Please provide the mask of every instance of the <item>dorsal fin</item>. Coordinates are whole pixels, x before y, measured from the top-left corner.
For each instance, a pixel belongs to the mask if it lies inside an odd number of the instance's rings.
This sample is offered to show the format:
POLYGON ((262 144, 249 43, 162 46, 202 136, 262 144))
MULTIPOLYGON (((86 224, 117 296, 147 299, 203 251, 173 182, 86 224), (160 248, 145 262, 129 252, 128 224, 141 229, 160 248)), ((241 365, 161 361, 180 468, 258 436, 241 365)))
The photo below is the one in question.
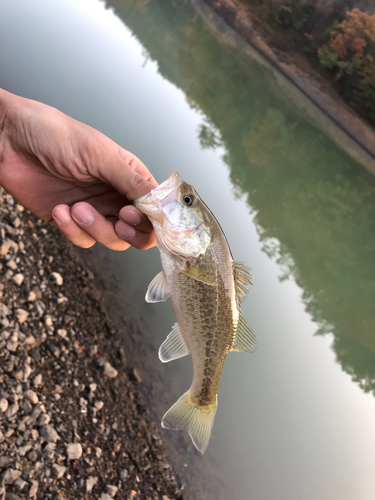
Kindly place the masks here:
POLYGON ((250 273, 251 268, 247 266, 242 262, 235 262, 233 263, 236 276, 236 281, 239 300, 241 304, 246 297, 249 290, 249 286, 253 284, 251 281, 252 277, 250 273))

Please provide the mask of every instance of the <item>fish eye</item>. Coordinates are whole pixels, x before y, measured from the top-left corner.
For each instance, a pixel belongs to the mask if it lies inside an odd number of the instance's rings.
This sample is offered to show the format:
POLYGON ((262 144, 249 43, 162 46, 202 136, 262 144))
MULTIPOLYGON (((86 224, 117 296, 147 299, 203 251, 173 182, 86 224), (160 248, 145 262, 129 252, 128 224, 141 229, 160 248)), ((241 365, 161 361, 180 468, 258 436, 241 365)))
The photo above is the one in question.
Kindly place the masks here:
POLYGON ((187 206, 191 206, 194 201, 194 196, 191 194, 187 194, 183 196, 183 201, 187 206))

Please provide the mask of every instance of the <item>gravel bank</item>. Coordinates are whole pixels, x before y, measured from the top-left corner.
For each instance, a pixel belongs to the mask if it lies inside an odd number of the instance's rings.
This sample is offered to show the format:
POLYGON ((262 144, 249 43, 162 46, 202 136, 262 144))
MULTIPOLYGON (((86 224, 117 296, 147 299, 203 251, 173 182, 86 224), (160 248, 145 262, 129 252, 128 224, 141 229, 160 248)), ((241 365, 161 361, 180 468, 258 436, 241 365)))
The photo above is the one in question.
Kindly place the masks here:
POLYGON ((145 404, 137 389, 137 373, 126 372, 126 354, 121 346, 119 337, 101 303, 100 295, 93 285, 93 276, 83 266, 71 245, 53 228, 29 213, 0 188, 0 500, 18 500, 24 498, 63 500, 92 499, 153 499, 163 500, 182 499, 170 467, 165 458, 159 431, 152 422, 145 404))

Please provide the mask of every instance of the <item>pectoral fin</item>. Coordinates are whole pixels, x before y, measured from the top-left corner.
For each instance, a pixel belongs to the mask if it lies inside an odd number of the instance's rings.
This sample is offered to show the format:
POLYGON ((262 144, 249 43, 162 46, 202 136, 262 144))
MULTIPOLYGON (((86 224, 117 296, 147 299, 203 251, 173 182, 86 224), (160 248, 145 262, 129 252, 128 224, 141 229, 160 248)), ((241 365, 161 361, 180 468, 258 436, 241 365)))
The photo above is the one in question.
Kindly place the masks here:
POLYGON ((159 352, 159 359, 164 363, 177 359, 189 354, 188 350, 180 332, 179 328, 177 323, 175 323, 170 334, 167 337, 160 347, 159 352))
POLYGON ((185 268, 180 269, 179 271, 187 276, 188 276, 197 281, 202 282, 208 285, 213 286, 217 286, 218 284, 214 279, 206 273, 196 267, 192 266, 191 264, 187 264, 187 267, 185 268))
POLYGON ((250 353, 254 352, 257 348, 258 344, 257 340, 253 332, 242 315, 240 315, 236 335, 232 349, 232 351, 246 352, 250 353))
POLYGON ((161 302, 168 299, 169 295, 165 274, 162 270, 161 272, 157 274, 148 287, 145 298, 146 302, 151 303, 161 302))

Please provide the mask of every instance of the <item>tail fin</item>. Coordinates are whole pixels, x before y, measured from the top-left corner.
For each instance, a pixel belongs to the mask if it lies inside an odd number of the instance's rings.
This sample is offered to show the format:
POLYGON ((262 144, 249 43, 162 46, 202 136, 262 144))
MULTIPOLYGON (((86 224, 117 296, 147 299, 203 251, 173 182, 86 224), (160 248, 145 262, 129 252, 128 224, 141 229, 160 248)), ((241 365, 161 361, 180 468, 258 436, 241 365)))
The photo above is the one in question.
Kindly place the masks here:
POLYGON ((189 390, 177 400, 177 401, 167 412, 164 416, 161 424, 163 428, 174 430, 186 430, 189 434, 196 448, 203 454, 208 446, 217 406, 217 401, 213 404, 209 406, 199 406, 192 401, 190 395, 189 390))

